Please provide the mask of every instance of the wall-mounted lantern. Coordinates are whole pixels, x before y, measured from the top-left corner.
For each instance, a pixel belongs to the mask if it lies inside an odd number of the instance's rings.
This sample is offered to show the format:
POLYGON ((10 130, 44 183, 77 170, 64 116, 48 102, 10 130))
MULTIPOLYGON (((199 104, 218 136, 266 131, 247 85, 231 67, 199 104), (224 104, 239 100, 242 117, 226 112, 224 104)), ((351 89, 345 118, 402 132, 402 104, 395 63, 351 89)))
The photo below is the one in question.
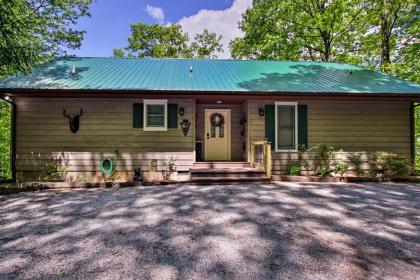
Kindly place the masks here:
POLYGON ((180 107, 179 110, 179 114, 180 116, 184 116, 185 112, 185 109, 182 107, 180 107))
POLYGON ((264 108, 259 108, 259 116, 263 117, 265 115, 265 111, 264 108))
POLYGON ((185 119, 180 123, 184 136, 187 136, 191 123, 188 119, 185 119))

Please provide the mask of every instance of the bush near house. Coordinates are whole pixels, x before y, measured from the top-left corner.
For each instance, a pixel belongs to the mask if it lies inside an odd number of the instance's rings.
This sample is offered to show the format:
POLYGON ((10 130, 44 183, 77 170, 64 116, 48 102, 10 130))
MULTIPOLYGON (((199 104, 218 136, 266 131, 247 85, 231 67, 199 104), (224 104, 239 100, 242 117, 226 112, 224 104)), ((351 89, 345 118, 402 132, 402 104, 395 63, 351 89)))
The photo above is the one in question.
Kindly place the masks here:
POLYGON ((358 153, 347 153, 324 144, 321 144, 307 149, 300 149, 297 163, 287 167, 284 175, 302 175, 302 170, 312 170, 316 175, 324 177, 336 174, 342 177, 353 174, 359 177, 369 175, 372 177, 378 177, 386 180, 404 177, 410 174, 413 169, 408 160, 396 154, 388 152, 377 152, 370 155, 371 160, 367 160, 362 159, 362 154, 358 153), (365 163, 371 170, 367 173, 363 168, 365 163), (313 158, 312 163, 306 158, 313 158))
POLYGON ((9 180, 12 176, 11 167, 11 105, 5 101, 0 100, 0 180, 3 179, 9 180))

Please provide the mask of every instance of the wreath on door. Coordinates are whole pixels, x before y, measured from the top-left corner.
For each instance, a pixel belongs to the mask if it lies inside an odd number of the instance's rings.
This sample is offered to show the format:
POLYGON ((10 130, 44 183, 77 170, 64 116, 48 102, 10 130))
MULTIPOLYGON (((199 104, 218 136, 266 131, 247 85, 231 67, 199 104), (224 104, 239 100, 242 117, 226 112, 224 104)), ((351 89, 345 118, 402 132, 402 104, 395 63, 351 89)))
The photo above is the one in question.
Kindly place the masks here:
POLYGON ((213 113, 210 118, 211 120, 211 125, 214 127, 221 127, 224 123, 224 116, 222 114, 218 113, 213 113))

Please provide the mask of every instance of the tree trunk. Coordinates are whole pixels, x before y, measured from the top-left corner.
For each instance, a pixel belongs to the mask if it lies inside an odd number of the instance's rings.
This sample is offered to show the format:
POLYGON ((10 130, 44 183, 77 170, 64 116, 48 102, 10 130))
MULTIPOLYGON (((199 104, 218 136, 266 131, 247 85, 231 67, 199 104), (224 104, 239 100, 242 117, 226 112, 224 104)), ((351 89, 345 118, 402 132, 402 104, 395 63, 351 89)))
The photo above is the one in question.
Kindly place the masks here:
POLYGON ((381 26, 380 24, 381 30, 381 67, 383 67, 391 63, 390 56, 390 47, 389 20, 389 12, 388 7, 387 0, 383 0, 383 9, 381 17, 381 26))
MULTIPOLYGON (((331 43, 329 35, 326 31, 322 36, 323 36, 324 50, 324 56, 323 60, 326 62, 328 62, 330 61, 331 51, 331 43)), ((322 55, 321 56, 322 58, 322 55)))

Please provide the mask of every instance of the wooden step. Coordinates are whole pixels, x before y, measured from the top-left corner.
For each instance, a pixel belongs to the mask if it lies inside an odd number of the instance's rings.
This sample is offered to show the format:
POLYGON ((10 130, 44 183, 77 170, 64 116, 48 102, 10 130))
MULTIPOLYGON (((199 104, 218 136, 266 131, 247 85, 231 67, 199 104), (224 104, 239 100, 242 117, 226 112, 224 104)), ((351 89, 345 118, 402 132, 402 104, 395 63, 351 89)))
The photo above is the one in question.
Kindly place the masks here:
POLYGON ((193 165, 194 167, 192 168, 235 168, 246 167, 250 167, 250 164, 247 162, 197 162, 193 165))
POLYGON ((251 168, 248 163, 235 163, 226 167, 225 163, 223 163, 223 167, 219 167, 203 168, 203 166, 207 166, 209 165, 202 164, 194 165, 194 167, 190 169, 190 178, 192 182, 197 183, 228 183, 233 182, 237 183, 244 182, 266 182, 270 180, 265 176, 265 170, 261 168, 251 168))
POLYGON ((257 183, 265 183, 270 182, 268 178, 264 176, 265 177, 241 177, 237 178, 225 177, 200 177, 190 178, 193 183, 205 184, 218 183, 240 183, 244 182, 244 183, 248 182, 257 183))
POLYGON ((252 177, 256 177, 260 176, 261 177, 265 176, 265 172, 263 169, 255 168, 250 168, 243 167, 239 168, 217 168, 213 169, 195 168, 190 169, 191 178, 192 177, 227 177, 231 178, 252 177))

